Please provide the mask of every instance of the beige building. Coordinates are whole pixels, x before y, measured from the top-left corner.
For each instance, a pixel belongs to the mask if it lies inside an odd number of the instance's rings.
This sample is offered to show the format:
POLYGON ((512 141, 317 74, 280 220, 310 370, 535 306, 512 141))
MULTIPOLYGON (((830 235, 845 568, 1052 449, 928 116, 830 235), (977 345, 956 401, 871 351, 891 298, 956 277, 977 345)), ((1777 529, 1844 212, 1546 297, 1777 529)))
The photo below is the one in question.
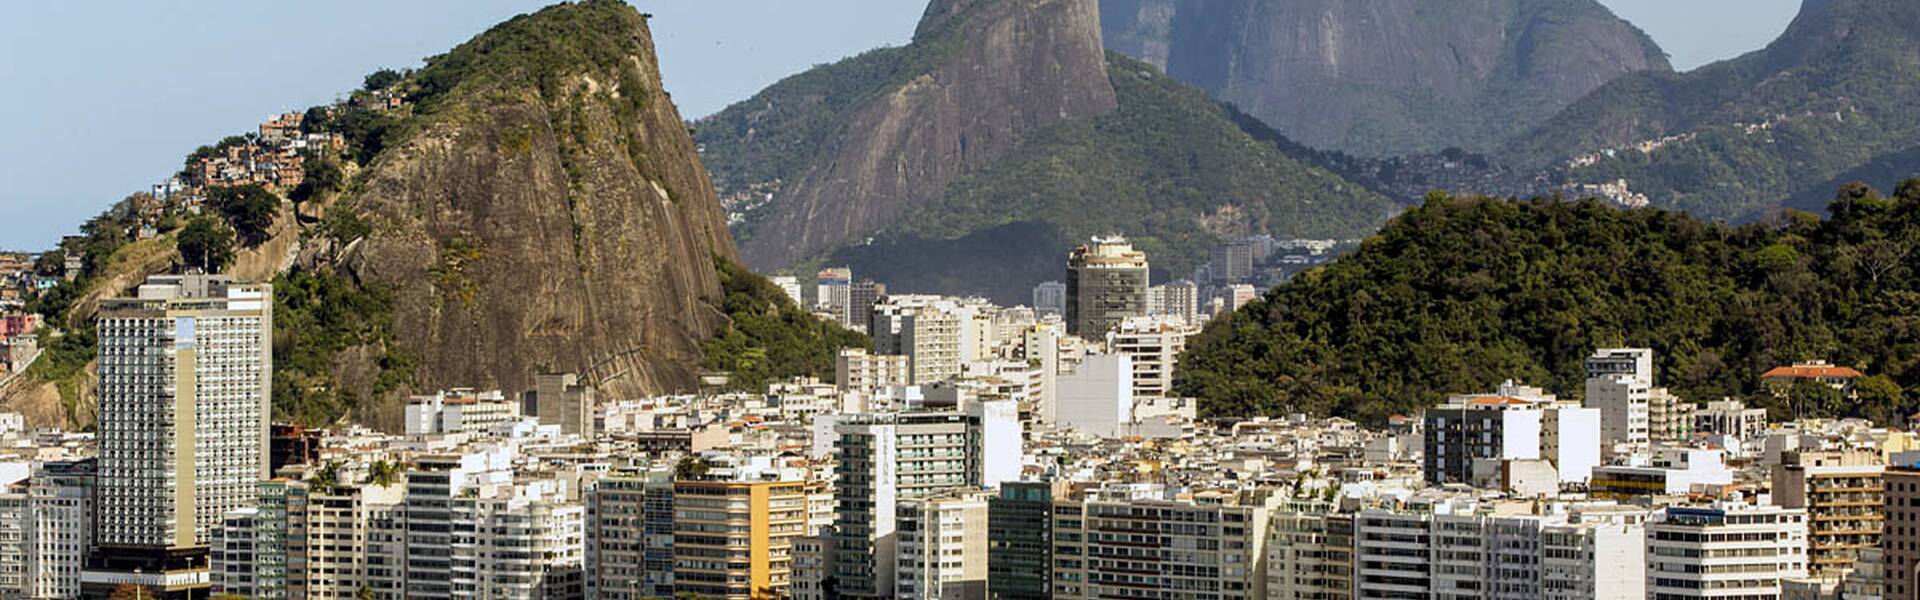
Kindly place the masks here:
POLYGON ((904 355, 887 355, 870 353, 864 349, 851 348, 841 350, 836 358, 835 369, 835 384, 841 391, 871 394, 877 389, 910 385, 911 373, 908 367, 908 357, 904 355))
POLYGON ((1173 375, 1180 353, 1184 351, 1187 338, 1198 333, 1200 328, 1188 324, 1184 319, 1164 317, 1137 317, 1126 319, 1114 330, 1107 334, 1106 339, 1109 351, 1127 355, 1132 359, 1133 395, 1139 398, 1165 397, 1172 392, 1173 375))
POLYGON ((1783 456, 1783 464, 1774 466, 1772 473, 1772 493, 1776 505, 1807 510, 1809 524, 1808 569, 1813 577, 1837 576, 1853 568, 1862 550, 1878 547, 1885 522, 1883 473, 1885 469, 1877 453, 1865 450, 1791 452, 1783 456))
POLYGON ((986 598, 988 566, 988 491, 966 489, 924 498, 902 500, 898 506, 896 520, 898 562, 896 575, 895 598, 911 600, 973 600, 986 598))
POLYGON ((535 377, 535 403, 539 422, 544 425, 559 425, 564 433, 588 436, 593 435, 595 414, 597 407, 594 390, 590 383, 583 382, 576 373, 559 374, 540 374, 535 377))
POLYGON ((1061 600, 1129 597, 1177 597, 1198 600, 1257 600, 1267 597, 1266 544, 1269 510, 1266 506, 1241 504, 1235 496, 1203 492, 1183 500, 1093 499, 1082 502, 1056 502, 1053 514, 1052 599, 1061 600))

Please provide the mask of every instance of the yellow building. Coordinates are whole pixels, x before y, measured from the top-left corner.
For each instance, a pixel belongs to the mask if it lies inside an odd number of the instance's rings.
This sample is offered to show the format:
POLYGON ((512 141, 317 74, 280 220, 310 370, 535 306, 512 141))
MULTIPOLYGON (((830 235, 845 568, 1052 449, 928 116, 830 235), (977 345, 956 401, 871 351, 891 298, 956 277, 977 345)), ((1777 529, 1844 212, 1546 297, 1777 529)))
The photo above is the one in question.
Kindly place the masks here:
POLYGON ((673 562, 675 591, 713 599, 752 600, 783 598, 788 595, 793 567, 792 545, 795 539, 805 534, 807 499, 804 481, 729 481, 683 480, 675 481, 673 562))

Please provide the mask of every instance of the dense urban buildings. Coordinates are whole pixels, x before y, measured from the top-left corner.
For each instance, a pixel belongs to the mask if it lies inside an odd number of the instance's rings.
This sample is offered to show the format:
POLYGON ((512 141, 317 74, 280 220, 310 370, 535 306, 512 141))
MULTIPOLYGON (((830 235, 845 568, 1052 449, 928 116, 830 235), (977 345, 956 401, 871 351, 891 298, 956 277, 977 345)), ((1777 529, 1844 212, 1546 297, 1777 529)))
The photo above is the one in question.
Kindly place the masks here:
POLYGON ((1173 598, 1307 600, 1443 598, 1464 600, 1742 598, 1842 600, 1912 597, 1920 503, 1920 436, 1858 420, 1768 420, 1771 394, 1701 404, 1654 387, 1652 349, 1601 349, 1586 357, 1578 401, 1516 380, 1453 395, 1421 412, 1372 423, 1303 415, 1223 421, 1201 419, 1172 383, 1186 341, 1202 324, 1166 310, 1168 284, 1149 291, 1147 313, 1124 316, 1092 337, 1073 335, 1064 316, 961 297, 876 293, 864 314, 875 346, 837 351, 833 373, 769 380, 761 390, 612 398, 581 377, 536 373, 527 390, 450 389, 408 397, 391 434, 354 426, 285 431, 284 457, 266 460, 264 379, 271 321, 262 287, 188 275, 157 279, 103 309, 101 434, 29 431, 19 416, 1 415, 0 487, 0 597, 126 597, 626 599, 692 597, 748 600, 1173 598), (183 417, 227 437, 155 435, 183 417), (108 544, 148 539, 150 547, 108 544))

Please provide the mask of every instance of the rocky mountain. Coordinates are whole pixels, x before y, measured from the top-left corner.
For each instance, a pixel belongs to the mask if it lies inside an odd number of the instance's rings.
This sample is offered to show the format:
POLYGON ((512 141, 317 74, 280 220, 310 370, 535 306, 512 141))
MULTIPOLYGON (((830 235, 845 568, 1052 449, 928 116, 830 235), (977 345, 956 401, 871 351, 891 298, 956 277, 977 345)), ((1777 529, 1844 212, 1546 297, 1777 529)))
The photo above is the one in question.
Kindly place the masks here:
POLYGON ((1352 254, 1295 278, 1190 340, 1175 380, 1179 393, 1201 399, 1200 412, 1219 417, 1275 416, 1299 412, 1343 415, 1378 423, 1395 414, 1413 414, 1454 394, 1487 391, 1508 378, 1576 395, 1584 378, 1582 359, 1595 348, 1629 346, 1655 349, 1660 383, 1693 403, 1735 396, 1777 410, 1776 415, 1863 416, 1897 424, 1920 399, 1920 271, 1911 257, 1920 251, 1920 180, 1911 180, 1889 198, 1859 186, 1830 197, 1831 216, 1732 226, 1662 209, 1618 210, 1597 201, 1512 200, 1439 196, 1398 216, 1352 254), (1773 367, 1819 358, 1863 370, 1856 403, 1831 393, 1792 408, 1774 403, 1758 376, 1773 367))
POLYGON ((1633 193, 1658 206, 1680 208, 1708 218, 1753 219, 1786 204, 1813 209, 1839 179, 1863 176, 1883 186, 1920 172, 1915 140, 1920 136, 1920 4, 1899 0, 1808 0, 1783 35, 1764 49, 1685 73, 1644 73, 1620 78, 1573 104, 1566 111, 1506 146, 1500 156, 1514 164, 1561 169, 1570 183, 1626 182, 1633 193))
POLYGON ((1394 210, 1391 201, 1287 154, 1241 129, 1227 109, 1143 63, 1102 53, 1097 6, 1092 0, 942 0, 931 3, 911 45, 875 51, 789 77, 755 96, 695 124, 704 159, 741 220, 734 229, 749 265, 764 271, 833 261, 906 290, 988 294, 1020 303, 1034 282, 1057 277, 1063 257, 1077 238, 1114 231, 1133 236, 1170 272, 1184 274, 1222 237, 1252 233, 1349 237, 1368 231, 1394 210))
POLYGON ((372 227, 330 263, 357 284, 390 290, 394 346, 418 357, 417 385, 426 390, 449 385, 524 390, 539 370, 582 371, 616 396, 693 387, 700 343, 725 321, 715 306, 721 286, 712 261, 735 257, 723 215, 677 110, 663 89, 646 19, 622 2, 597 1, 560 5, 508 21, 430 61, 414 77, 422 86, 410 134, 387 143, 361 180, 357 190, 334 208, 353 211, 372 227))
POLYGON ((1295 140, 1317 148, 1374 156, 1433 152, 1452 147, 1483 151, 1541 122, 1594 89, 1626 73, 1671 71, 1664 54, 1647 36, 1594 0, 1481 0, 1438 2, 1415 0, 1101 0, 1101 16, 1107 47, 1159 66, 1170 75, 1240 107, 1295 140))
MULTIPOLYGON (((909 210, 939 195, 946 185, 1009 154, 1027 134, 1061 121, 1093 117, 1114 110, 1117 101, 1106 79, 1094 3, 1083 1, 936 0, 930 4, 910 46, 874 56, 878 69, 855 63, 864 85, 836 92, 855 97, 841 103, 804 94, 791 105, 769 93, 761 93, 699 126, 714 133, 702 137, 711 155, 728 130, 739 132, 744 155, 787 150, 781 145, 759 143, 763 131, 777 137, 791 135, 782 128, 821 129, 819 137, 806 140, 813 159, 789 174, 782 173, 781 199, 743 239, 745 258, 756 268, 776 267, 797 256, 809 256, 877 231, 909 210), (815 103, 844 104, 844 109, 821 115, 823 123, 789 122, 781 118, 815 103)), ((800 74, 781 85, 793 88, 828 74, 800 74)))
MULTIPOLYGON (((515 17, 411 71, 378 73, 347 102, 310 109, 300 127, 316 134, 339 134, 346 148, 334 159, 317 150, 312 162, 345 165, 342 185, 322 192, 304 187, 285 201, 264 242, 238 253, 228 272, 247 280, 272 280, 275 286, 275 417, 320 425, 344 418, 390 428, 399 425, 403 395, 456 387, 524 391, 539 372, 577 372, 614 398, 694 389, 702 369, 739 370, 758 381, 829 369, 837 347, 866 343, 859 336, 821 323, 781 298, 757 292, 771 284, 739 268, 726 220, 685 123, 662 87, 647 18, 619 0, 583 0, 515 17)), ((34 379, 57 391, 68 425, 86 424, 91 299, 121 294, 147 274, 178 265, 174 231, 136 242, 125 237, 144 217, 112 211, 88 224, 87 260, 102 264, 40 309, 58 316, 60 359, 34 379)), ((0 391, 9 404, 47 394, 0 391)))

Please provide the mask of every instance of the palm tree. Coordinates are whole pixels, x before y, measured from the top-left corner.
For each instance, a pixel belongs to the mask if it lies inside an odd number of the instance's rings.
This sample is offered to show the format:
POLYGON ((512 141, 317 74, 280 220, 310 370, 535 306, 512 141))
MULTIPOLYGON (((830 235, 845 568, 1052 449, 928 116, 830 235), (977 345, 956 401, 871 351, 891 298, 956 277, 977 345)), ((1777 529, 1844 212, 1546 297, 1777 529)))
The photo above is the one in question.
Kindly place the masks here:
POLYGON ((397 465, 386 460, 377 460, 369 466, 368 483, 381 487, 388 487, 398 482, 400 473, 397 465))

